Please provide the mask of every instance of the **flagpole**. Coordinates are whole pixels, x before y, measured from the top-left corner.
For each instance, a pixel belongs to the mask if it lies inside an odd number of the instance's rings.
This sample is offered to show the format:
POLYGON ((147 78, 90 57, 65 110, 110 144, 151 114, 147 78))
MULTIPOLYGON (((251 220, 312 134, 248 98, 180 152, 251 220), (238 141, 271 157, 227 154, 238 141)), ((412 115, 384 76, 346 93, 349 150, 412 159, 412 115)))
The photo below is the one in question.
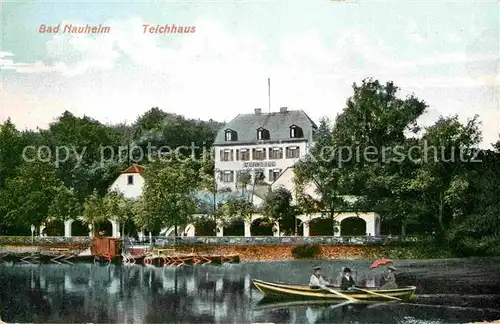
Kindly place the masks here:
POLYGON ((270 114, 271 112, 271 103, 270 88, 270 79, 268 76, 268 108, 270 114))

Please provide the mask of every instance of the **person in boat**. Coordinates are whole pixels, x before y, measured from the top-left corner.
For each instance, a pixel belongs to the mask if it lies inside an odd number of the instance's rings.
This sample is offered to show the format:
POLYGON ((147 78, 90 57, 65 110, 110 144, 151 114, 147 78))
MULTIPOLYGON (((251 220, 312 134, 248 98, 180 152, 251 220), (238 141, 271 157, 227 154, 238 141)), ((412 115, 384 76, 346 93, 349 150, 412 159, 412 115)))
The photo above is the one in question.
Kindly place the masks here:
POLYGON ((321 267, 316 265, 313 269, 313 273, 310 278, 309 285, 312 288, 324 288, 329 285, 330 285, 330 282, 324 279, 321 275, 321 267))
POLYGON ((343 272, 343 275, 341 281, 341 290, 351 290, 355 285, 354 279, 352 277, 350 268, 346 267, 343 272))
POLYGON ((392 266, 388 266, 382 275, 381 281, 381 285, 379 289, 384 290, 395 289, 399 288, 398 287, 396 283, 394 272, 396 271, 396 268, 392 266))

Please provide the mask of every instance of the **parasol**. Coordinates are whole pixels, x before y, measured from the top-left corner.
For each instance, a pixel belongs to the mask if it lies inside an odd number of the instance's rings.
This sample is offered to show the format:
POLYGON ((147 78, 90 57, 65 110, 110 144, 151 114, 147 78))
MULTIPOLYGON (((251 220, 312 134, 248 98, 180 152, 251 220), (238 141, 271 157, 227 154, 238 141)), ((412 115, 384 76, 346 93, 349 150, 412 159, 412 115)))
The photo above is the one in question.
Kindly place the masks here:
POLYGON ((393 263, 393 261, 389 259, 383 258, 385 259, 380 259, 375 261, 370 267, 372 269, 374 269, 378 267, 392 263, 393 263))

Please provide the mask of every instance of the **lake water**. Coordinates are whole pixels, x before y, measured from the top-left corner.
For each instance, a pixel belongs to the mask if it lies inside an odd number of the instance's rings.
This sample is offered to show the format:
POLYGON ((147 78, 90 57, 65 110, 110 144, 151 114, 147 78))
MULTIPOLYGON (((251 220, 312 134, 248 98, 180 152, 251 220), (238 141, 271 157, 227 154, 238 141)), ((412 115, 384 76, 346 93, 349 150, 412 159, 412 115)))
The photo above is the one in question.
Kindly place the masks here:
POLYGON ((500 259, 453 259, 436 261, 396 261, 398 284, 403 285, 414 285, 418 287, 417 298, 409 303, 358 305, 337 308, 333 305, 259 305, 262 294, 251 285, 251 278, 288 283, 308 283, 312 265, 321 264, 323 268, 323 275, 333 278, 338 276, 343 266, 349 266, 361 281, 370 280, 378 270, 369 270, 370 261, 316 261, 263 262, 172 268, 158 268, 134 265, 130 266, 102 266, 86 264, 66 265, 0 265, 0 317, 7 322, 35 322, 54 323, 58 322, 111 323, 379 323, 459 323, 500 319, 500 259))

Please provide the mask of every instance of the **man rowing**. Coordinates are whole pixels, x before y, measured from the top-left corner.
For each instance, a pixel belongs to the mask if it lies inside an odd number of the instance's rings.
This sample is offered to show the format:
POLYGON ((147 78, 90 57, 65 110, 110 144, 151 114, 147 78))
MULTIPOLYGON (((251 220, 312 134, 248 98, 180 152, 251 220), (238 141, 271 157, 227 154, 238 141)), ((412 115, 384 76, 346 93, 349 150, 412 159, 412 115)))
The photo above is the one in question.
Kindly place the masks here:
POLYGON ((326 288, 326 286, 331 285, 330 283, 321 276, 321 267, 316 265, 313 269, 313 273, 310 278, 309 285, 312 288, 326 288))

